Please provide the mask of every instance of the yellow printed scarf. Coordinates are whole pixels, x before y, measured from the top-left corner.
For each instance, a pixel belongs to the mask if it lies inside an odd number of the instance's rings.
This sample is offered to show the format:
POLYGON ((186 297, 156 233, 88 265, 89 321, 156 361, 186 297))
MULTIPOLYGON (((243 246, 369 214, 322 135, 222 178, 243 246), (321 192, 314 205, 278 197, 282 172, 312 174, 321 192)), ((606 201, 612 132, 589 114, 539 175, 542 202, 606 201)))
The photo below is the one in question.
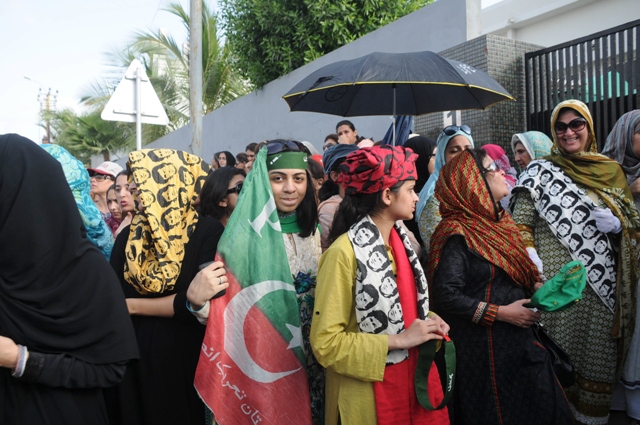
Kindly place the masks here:
POLYGON ((146 149, 130 153, 127 165, 131 171, 131 175, 138 187, 137 199, 143 211, 136 214, 132 221, 125 253, 126 257, 124 272, 125 279, 141 294, 157 294, 173 290, 180 273, 186 246, 198 221, 198 214, 192 205, 205 181, 209 168, 208 164, 198 157, 185 152, 168 149, 146 149))

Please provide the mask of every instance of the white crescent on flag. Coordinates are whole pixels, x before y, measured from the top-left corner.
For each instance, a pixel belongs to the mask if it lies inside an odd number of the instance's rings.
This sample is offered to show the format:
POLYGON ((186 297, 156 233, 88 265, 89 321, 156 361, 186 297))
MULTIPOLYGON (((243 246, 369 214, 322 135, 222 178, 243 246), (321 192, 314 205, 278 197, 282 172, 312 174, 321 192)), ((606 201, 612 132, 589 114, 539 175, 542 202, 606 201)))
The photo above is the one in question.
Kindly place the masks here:
MULTIPOLYGON (((249 310, 262 298, 269 293, 280 290, 295 291, 293 286, 284 282, 275 280, 268 280, 251 285, 240 291, 227 305, 224 312, 224 346, 227 353, 243 373, 253 380, 262 383, 270 383, 299 371, 302 367, 292 370, 281 372, 270 372, 257 365, 247 350, 244 333, 244 323, 249 310)), ((293 337, 288 349, 299 346, 302 339, 300 328, 286 324, 287 328, 292 332, 293 337)))

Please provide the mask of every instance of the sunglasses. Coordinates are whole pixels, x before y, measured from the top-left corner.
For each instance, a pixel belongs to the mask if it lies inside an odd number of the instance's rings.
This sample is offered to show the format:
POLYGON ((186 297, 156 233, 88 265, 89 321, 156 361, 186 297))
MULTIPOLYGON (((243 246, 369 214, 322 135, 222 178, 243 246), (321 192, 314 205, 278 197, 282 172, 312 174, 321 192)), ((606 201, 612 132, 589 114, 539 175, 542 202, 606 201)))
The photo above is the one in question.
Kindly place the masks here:
POLYGON ((94 178, 97 181, 104 181, 108 179, 109 180, 114 180, 113 176, 94 173, 93 175, 90 175, 90 178, 94 178))
POLYGON ((271 141, 266 144, 267 152, 270 156, 271 155, 282 152, 289 152, 287 151, 296 152, 302 152, 310 154, 309 150, 301 143, 296 141, 291 141, 277 140, 275 141, 271 141))
POLYGON ((498 168, 495 162, 491 162, 491 164, 485 169, 480 172, 483 174, 485 174, 489 172, 494 172, 498 170, 498 168))
POLYGON ((560 122, 555 122, 555 129, 556 133, 561 134, 565 133, 569 127, 574 133, 582 130, 585 128, 587 121, 583 118, 576 118, 568 123, 560 122))
POLYGON ((467 135, 471 135, 471 128, 465 125, 460 126, 450 125, 452 126, 448 126, 443 129, 443 133, 447 136, 451 136, 455 134, 460 131, 461 131, 467 134, 467 135))
POLYGON ((243 182, 239 182, 233 187, 227 190, 226 194, 228 195, 229 194, 235 193, 239 195, 243 187, 243 182))

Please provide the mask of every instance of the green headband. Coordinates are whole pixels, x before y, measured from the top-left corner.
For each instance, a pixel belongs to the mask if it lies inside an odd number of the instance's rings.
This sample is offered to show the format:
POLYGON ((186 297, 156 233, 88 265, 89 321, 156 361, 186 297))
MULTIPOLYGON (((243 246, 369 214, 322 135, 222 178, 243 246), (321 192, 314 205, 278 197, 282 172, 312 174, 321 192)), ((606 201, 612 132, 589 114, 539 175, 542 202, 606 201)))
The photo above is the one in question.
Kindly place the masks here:
POLYGON ((267 170, 282 169, 300 169, 307 170, 308 166, 306 153, 302 152, 284 151, 267 156, 267 170))

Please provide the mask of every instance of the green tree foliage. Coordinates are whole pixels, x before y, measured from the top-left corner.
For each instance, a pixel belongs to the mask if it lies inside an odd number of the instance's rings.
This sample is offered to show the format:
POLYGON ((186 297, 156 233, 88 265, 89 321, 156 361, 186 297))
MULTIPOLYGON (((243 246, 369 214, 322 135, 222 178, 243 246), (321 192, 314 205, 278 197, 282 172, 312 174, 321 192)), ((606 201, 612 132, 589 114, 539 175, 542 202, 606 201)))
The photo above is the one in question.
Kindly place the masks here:
POLYGON ((54 131, 56 143, 68 150, 71 154, 84 163, 88 165, 92 155, 102 155, 105 161, 111 160, 111 154, 118 151, 134 149, 135 145, 135 130, 131 124, 119 122, 102 120, 100 116, 101 110, 93 110, 81 115, 77 115, 70 108, 65 110, 52 112, 49 118, 54 131))
MULTIPOLYGON (((133 59, 137 59, 145 66, 145 71, 168 115, 170 122, 167 126, 143 125, 143 143, 147 144, 189 123, 190 118, 189 109, 189 15, 179 3, 171 3, 165 10, 180 19, 185 30, 183 43, 178 41, 171 35, 160 29, 138 32, 132 42, 122 51, 109 54, 109 69, 105 78, 91 87, 90 93, 82 99, 86 104, 102 109, 120 81, 124 72, 133 59)), ((233 56, 230 47, 223 41, 218 25, 216 15, 204 2, 202 16, 203 94, 203 110, 205 114, 228 103, 249 92, 251 86, 235 69, 233 56)))
POLYGON ((238 66, 246 78, 259 87, 294 70, 299 67, 356 39, 428 4, 434 0, 220 0, 224 28, 229 43, 238 59, 238 66))

